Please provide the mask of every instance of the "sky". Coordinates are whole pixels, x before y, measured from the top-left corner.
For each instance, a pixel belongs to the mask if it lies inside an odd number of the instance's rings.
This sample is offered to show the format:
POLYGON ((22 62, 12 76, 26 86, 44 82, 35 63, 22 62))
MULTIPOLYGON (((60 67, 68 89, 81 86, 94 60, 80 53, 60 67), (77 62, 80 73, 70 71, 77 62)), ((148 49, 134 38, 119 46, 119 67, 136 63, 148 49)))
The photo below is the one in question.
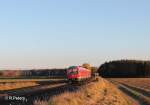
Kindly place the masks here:
POLYGON ((125 59, 146 60, 150 60, 150 11, 150 0, 0 0, 0 69, 17 69, 50 68, 65 68, 72 65, 80 65, 83 63, 90 63, 91 65, 99 67, 103 63, 107 61, 125 59))

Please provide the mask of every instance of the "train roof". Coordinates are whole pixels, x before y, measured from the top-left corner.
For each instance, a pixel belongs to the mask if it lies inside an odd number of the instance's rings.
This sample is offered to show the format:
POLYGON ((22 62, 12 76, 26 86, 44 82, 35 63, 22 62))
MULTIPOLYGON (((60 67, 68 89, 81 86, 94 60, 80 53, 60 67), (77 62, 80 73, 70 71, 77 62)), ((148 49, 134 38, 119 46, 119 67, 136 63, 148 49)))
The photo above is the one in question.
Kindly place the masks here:
POLYGON ((79 66, 71 66, 67 69, 72 69, 77 67, 79 66))
MULTIPOLYGON (((83 67, 81 66, 70 66, 68 69, 74 69, 74 68, 83 68, 86 69, 86 68, 83 67)), ((88 69, 87 69, 88 70, 88 69)))

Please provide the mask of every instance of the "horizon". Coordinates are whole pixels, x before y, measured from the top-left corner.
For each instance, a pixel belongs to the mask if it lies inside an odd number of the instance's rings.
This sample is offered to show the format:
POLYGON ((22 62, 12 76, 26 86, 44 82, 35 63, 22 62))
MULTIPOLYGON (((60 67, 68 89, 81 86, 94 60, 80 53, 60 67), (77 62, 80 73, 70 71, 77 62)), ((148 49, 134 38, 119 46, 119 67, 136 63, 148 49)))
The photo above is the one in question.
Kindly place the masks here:
MULTIPOLYGON (((35 68, 37 67, 33 68, 1 68, 0 71, 5 70, 9 70, 7 71, 11 70, 9 71, 14 70, 39 70, 52 69, 65 69, 71 66, 80 66, 85 63, 88 63, 86 62, 83 63, 78 65, 70 65, 67 67, 55 67, 51 68, 53 67, 41 68, 35 68)), ((150 60, 146 60, 132 59, 120 59, 116 60, 112 60, 106 61, 102 63, 98 66, 92 65, 90 63, 91 67, 97 67, 98 68, 102 65, 106 63, 118 61, 123 61, 121 60, 126 61, 126 60, 129 61, 137 61, 150 62, 150 60)))
POLYGON ((47 0, 43 1, 37 0, 15 1, 7 0, 5 1, 0 1, 0 51, 1 49, 0 58, 0 70, 5 69, 28 69, 37 68, 35 69, 44 68, 63 68, 67 67, 71 65, 80 65, 84 63, 88 63, 94 66, 98 67, 105 62, 108 61, 124 59, 143 60, 150 60, 150 50, 148 47, 150 44, 149 38, 150 40, 150 15, 149 13, 150 9, 150 0, 129 0, 121 1, 117 0, 111 1, 112 0, 104 1, 95 0, 93 1, 87 0, 79 1, 81 0, 71 1, 67 0, 61 1, 62 0, 51 1, 47 0))

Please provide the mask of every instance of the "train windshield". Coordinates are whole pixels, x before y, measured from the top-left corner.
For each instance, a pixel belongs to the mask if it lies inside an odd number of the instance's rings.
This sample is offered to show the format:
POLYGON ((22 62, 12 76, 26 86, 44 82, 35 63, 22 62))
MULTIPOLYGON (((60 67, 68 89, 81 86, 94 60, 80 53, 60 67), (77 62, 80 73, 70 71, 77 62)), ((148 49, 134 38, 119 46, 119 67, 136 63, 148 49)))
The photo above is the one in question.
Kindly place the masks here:
POLYGON ((69 68, 67 72, 67 74, 78 74, 78 70, 75 68, 69 68))

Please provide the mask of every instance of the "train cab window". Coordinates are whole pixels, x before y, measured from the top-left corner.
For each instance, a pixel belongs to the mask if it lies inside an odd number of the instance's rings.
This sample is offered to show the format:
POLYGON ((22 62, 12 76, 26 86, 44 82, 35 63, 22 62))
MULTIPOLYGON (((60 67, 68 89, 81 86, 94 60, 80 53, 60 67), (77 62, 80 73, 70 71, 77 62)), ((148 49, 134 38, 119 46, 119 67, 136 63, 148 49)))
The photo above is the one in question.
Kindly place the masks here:
POLYGON ((78 74, 78 70, 76 69, 69 69, 67 72, 67 74, 73 74, 71 75, 75 74, 78 74))

